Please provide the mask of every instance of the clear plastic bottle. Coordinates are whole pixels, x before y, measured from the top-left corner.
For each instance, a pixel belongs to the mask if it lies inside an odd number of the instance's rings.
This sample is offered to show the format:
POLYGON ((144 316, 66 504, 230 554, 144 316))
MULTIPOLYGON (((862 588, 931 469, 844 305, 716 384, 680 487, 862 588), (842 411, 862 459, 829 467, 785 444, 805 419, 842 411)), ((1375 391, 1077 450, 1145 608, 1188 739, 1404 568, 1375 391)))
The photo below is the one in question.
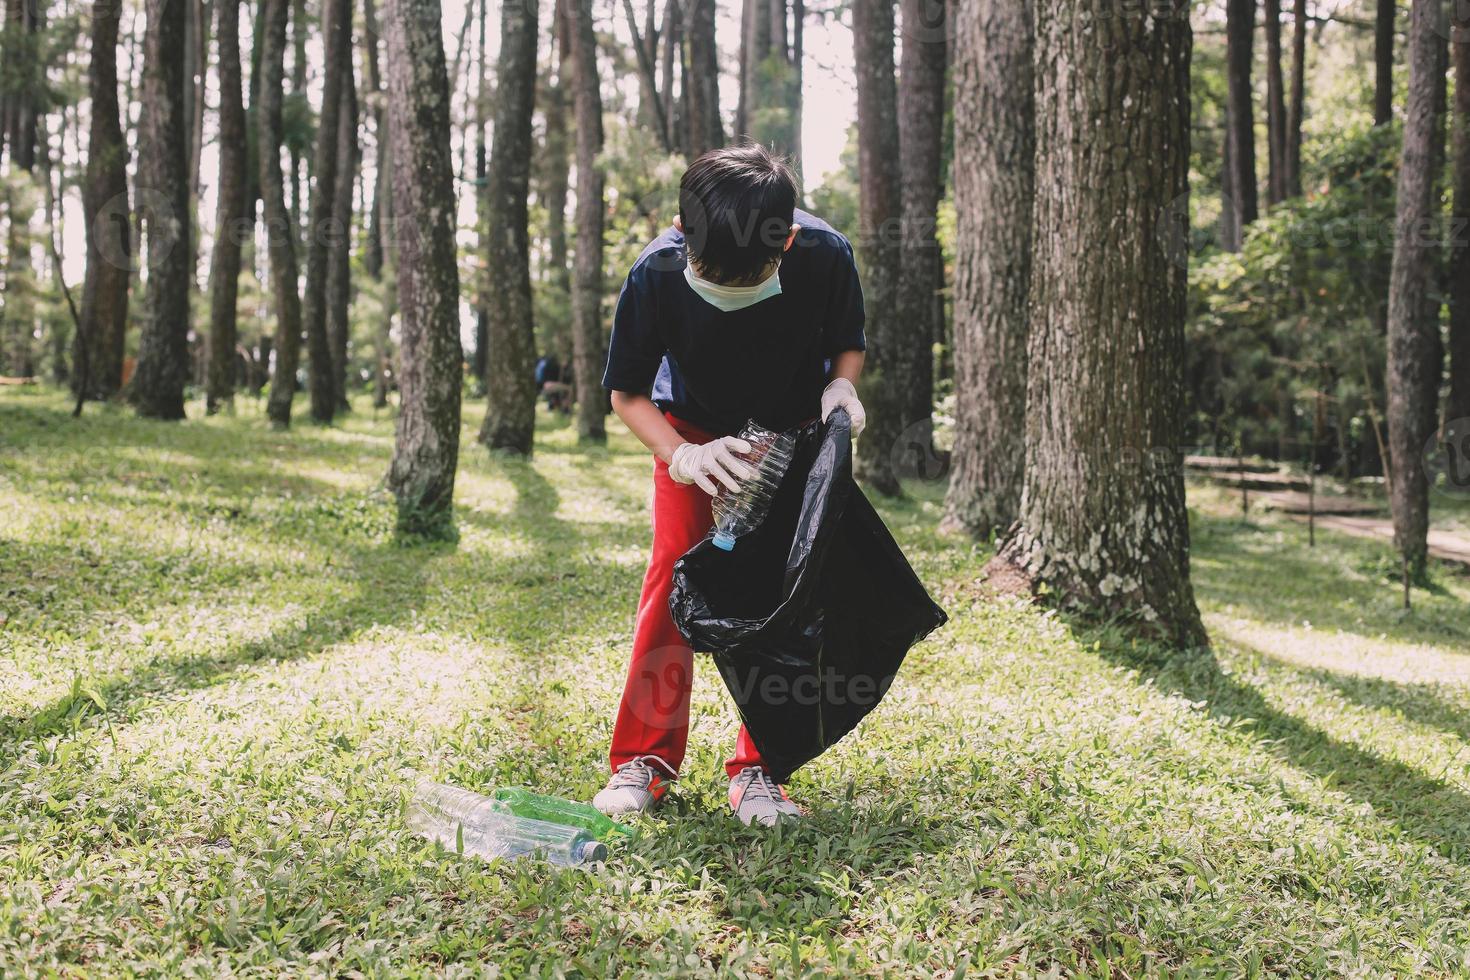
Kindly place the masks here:
POLYGON ((755 476, 742 484, 739 493, 733 493, 721 484, 712 504, 715 523, 714 546, 726 551, 732 551, 738 538, 752 530, 762 522, 793 456, 795 447, 795 431, 776 433, 749 420, 737 437, 748 442, 752 450, 739 456, 756 470, 755 476))
POLYGON ((612 834, 628 835, 632 831, 627 827, 614 821, 589 804, 536 793, 522 787, 501 787, 493 793, 494 800, 505 805, 509 811, 519 816, 582 828, 598 838, 605 838, 612 834))
POLYGON ((533 855, 562 866, 573 866, 606 858, 607 849, 584 829, 518 816, 508 810, 509 804, 461 788, 430 782, 420 782, 409 810, 408 824, 411 830, 450 849, 458 850, 462 841, 463 853, 489 859, 533 855))

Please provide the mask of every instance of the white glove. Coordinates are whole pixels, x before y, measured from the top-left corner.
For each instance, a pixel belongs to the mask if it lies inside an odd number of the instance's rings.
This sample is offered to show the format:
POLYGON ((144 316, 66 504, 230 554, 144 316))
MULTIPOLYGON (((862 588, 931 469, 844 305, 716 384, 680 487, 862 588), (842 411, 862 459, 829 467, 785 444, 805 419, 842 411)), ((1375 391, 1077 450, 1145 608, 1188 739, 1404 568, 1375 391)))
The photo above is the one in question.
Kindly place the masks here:
POLYGON ((750 453, 751 445, 744 440, 731 436, 725 436, 704 444, 683 443, 676 448, 668 467, 669 476, 677 483, 686 484, 693 483, 712 496, 717 494, 718 488, 711 478, 716 479, 732 492, 739 492, 741 482, 755 476, 755 470, 737 457, 736 453, 750 453))
POLYGON ((848 413, 851 423, 851 432, 853 437, 858 436, 865 426, 866 414, 852 383, 843 377, 830 382, 821 395, 821 419, 825 423, 835 409, 842 408, 848 413))

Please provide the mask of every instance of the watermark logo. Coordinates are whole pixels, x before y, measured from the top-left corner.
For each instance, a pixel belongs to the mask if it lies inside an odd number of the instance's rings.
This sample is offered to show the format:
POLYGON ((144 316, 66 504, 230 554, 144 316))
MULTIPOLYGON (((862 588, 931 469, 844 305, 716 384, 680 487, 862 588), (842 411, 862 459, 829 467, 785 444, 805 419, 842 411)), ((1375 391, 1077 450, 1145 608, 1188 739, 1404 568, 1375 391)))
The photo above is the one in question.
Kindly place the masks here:
POLYGON ((1452 499, 1470 500, 1470 416, 1449 421, 1432 436, 1424 451, 1423 464, 1432 491, 1452 499))

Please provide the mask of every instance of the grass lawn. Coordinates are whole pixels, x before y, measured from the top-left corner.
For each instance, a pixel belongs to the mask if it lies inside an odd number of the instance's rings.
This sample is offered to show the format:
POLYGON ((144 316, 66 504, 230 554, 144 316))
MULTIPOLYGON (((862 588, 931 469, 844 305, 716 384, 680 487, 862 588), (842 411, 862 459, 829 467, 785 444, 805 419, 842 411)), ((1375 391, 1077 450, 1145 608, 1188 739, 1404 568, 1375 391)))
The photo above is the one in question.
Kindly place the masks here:
POLYGON ((544 418, 533 464, 494 460, 472 443, 479 406, 467 420, 458 494, 459 545, 404 548, 391 543, 392 507, 382 488, 393 428, 363 403, 342 427, 272 433, 249 402, 239 416, 161 425, 102 407, 73 422, 56 392, 0 393, 0 974, 462 974, 732 973, 924 976, 1061 973, 1470 975, 1470 578, 1442 566, 1406 615, 1382 545, 1325 533, 1309 552, 1304 526, 1264 516, 1242 525, 1232 496, 1201 489, 1192 496, 1195 585, 1217 647, 1214 654, 1172 655, 1013 601, 990 600, 972 585, 988 549, 958 545, 935 534, 942 485, 920 484, 884 515, 953 621, 914 652, 885 703, 854 735, 796 775, 790 790, 812 817, 775 833, 738 827, 726 810, 721 766, 737 724, 711 663, 699 663, 690 758, 668 806, 594 871, 460 860, 406 835, 400 805, 417 772, 476 788, 518 783, 585 800, 600 787, 648 538, 648 460, 619 429, 608 450, 579 450, 570 430, 544 418))

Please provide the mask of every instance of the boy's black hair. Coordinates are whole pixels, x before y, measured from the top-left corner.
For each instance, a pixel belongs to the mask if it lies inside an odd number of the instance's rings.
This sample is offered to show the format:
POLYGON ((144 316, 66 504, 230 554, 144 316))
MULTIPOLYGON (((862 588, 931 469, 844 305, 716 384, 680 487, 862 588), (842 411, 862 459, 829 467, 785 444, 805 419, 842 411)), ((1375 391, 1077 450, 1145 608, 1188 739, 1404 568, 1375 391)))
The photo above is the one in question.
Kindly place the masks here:
POLYGON ((796 198, 796 178, 786 161, 758 143, 746 142, 705 152, 688 167, 680 180, 679 211, 689 252, 701 277, 724 284, 738 284, 753 280, 781 253, 793 221, 796 198))

